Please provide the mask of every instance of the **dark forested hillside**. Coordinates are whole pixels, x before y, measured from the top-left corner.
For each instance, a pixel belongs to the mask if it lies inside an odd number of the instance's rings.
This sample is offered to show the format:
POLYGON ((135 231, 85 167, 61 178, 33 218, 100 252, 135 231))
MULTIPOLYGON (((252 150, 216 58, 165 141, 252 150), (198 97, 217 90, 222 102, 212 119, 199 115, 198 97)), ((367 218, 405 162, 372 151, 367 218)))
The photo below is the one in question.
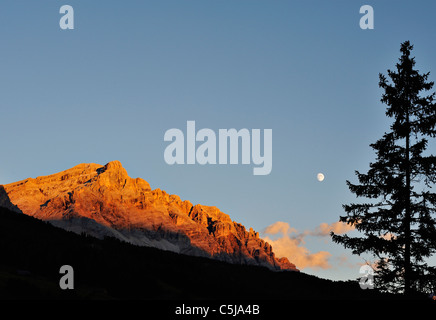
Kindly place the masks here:
POLYGON ((111 238, 100 240, 83 235, 79 235, 54 227, 47 223, 28 216, 0 208, 0 250, 1 254, 0 267, 0 298, 5 299, 154 299, 160 300, 175 299, 184 300, 211 299, 263 300, 268 299, 340 299, 381 298, 375 290, 362 290, 356 282, 338 282, 322 279, 299 272, 286 271, 274 272, 262 267, 235 265, 204 258, 181 255, 152 248, 134 246, 111 238), (59 281, 62 276, 59 272, 61 265, 71 265, 74 270, 74 290, 60 290, 59 281))

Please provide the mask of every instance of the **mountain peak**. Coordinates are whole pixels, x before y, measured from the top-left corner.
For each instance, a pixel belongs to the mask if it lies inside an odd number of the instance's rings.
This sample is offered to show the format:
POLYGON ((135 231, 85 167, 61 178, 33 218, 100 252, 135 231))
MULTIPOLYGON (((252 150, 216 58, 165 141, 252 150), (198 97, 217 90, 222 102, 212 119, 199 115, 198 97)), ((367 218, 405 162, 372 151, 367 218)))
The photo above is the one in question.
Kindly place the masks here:
POLYGON ((248 232, 244 226, 231 220, 230 216, 222 212, 216 206, 194 205, 186 200, 182 201, 178 195, 171 195, 160 189, 152 190, 148 182, 140 178, 132 179, 119 161, 115 160, 103 166, 94 163, 80 164, 70 169, 47 176, 42 176, 4 185, 4 192, 0 193, 0 204, 9 202, 25 214, 50 222, 59 227, 79 233, 84 232, 100 238, 111 236, 138 245, 144 245, 191 255, 203 256, 233 263, 260 265, 277 270, 298 270, 288 260, 276 258, 270 245, 260 238, 251 227, 248 232))
POLYGON ((115 160, 107 163, 104 167, 106 171, 116 171, 120 170, 125 171, 125 170, 120 161, 116 160, 115 160))

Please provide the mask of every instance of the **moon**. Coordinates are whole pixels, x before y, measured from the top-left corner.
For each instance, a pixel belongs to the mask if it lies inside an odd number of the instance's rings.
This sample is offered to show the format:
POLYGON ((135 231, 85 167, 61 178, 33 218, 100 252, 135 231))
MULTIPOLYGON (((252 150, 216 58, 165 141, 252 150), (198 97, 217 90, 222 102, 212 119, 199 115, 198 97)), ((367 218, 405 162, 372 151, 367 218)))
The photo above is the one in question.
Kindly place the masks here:
POLYGON ((317 179, 320 183, 321 182, 323 181, 325 177, 324 174, 320 173, 318 173, 317 175, 317 179))

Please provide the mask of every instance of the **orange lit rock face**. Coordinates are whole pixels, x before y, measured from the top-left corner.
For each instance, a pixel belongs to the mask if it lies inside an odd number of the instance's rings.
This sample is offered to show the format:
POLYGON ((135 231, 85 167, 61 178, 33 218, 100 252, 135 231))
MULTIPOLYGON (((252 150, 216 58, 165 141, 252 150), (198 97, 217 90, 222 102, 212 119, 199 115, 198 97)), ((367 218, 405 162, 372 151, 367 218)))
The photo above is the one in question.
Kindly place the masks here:
MULTIPOLYGON (((246 231, 244 226, 231 220, 229 216, 213 206, 193 205, 188 201, 182 201, 178 195, 170 195, 159 189, 151 190, 149 183, 139 178, 131 179, 119 161, 113 161, 103 166, 96 164, 80 164, 70 169, 52 175, 33 178, 5 185, 6 197, 24 213, 49 222, 55 225, 79 233, 84 232, 100 238, 111 236, 139 245, 151 246, 186 254, 209 257, 233 263, 240 263, 265 266, 277 270, 298 270, 286 258, 276 259, 270 245, 259 237, 258 233, 252 230, 246 231)), ((0 199, 0 204, 5 203, 6 199, 0 199)))

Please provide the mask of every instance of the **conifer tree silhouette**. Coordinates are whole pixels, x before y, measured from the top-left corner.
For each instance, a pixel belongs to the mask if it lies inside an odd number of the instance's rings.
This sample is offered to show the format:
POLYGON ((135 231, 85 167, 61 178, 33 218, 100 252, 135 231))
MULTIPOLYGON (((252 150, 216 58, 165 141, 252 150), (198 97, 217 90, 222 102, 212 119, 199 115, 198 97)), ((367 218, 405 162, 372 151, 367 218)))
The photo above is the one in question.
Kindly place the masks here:
POLYGON ((401 44, 401 56, 396 66, 396 71, 387 70, 390 82, 384 74, 379 74, 379 85, 384 91, 381 100, 387 106, 386 115, 393 120, 389 132, 385 133, 382 138, 369 146, 376 151, 376 161, 369 164, 370 170, 365 174, 356 171, 359 184, 354 184, 347 180, 350 191, 358 197, 368 198, 365 203, 354 203, 343 205, 346 215, 340 217, 340 221, 353 225, 360 233, 362 237, 352 237, 331 233, 333 241, 351 249, 354 254, 372 253, 376 258, 375 286, 383 291, 402 293, 409 296, 417 292, 429 292, 434 290, 436 275, 436 266, 431 266, 426 262, 436 251, 436 194, 431 191, 436 182, 436 157, 425 152, 430 139, 436 136, 436 117, 435 92, 422 96, 422 93, 432 89, 434 83, 427 80, 430 73, 421 74, 415 68, 415 59, 410 56, 413 46, 407 41, 401 44))

